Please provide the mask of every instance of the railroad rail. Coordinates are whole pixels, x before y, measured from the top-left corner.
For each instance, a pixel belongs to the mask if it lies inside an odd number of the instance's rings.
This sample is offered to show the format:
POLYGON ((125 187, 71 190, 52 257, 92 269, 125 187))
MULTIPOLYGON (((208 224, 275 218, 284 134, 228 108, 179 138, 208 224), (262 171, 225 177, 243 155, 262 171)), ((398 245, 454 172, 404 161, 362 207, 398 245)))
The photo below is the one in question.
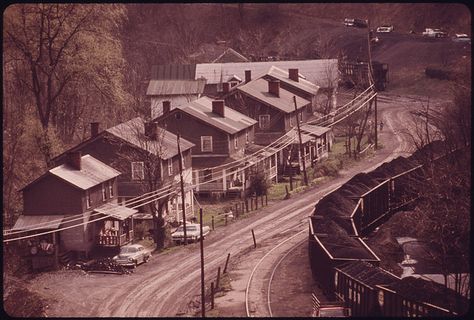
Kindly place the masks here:
POLYGON ((286 256, 298 246, 306 241, 306 228, 280 242, 264 255, 257 263, 250 274, 246 289, 245 296, 246 313, 248 317, 272 317, 271 302, 271 296, 270 298, 272 280, 277 269, 286 256))

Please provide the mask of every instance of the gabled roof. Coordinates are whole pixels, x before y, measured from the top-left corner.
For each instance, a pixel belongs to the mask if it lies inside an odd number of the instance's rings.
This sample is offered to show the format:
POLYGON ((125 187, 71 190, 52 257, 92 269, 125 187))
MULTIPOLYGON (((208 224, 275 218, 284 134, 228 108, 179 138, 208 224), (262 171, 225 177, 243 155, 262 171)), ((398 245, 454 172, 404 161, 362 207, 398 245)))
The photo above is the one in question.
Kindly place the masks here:
POLYGON ((150 80, 147 90, 146 95, 174 95, 197 94, 202 94, 206 83, 206 79, 202 79, 192 80, 187 79, 185 80, 150 80))
MULTIPOLYGON (((173 157, 178 154, 177 145, 177 136, 174 134, 162 128, 158 127, 157 140, 152 140, 145 138, 145 128, 144 130, 145 121, 139 117, 135 118, 106 130, 109 133, 129 143, 134 146, 151 153, 165 160, 173 157)), ((182 138, 180 140, 181 152, 185 151, 193 147, 194 144, 182 138)))
POLYGON ((228 48, 220 55, 215 59, 211 62, 214 63, 220 63, 239 62, 249 62, 249 59, 244 56, 233 49, 232 48, 228 48))
POLYGON ((319 59, 317 60, 274 61, 254 62, 222 63, 209 63, 197 64, 195 70, 195 75, 194 80, 202 77, 207 79, 207 84, 217 84, 227 77, 234 74, 243 79, 245 78, 245 70, 251 70, 253 80, 261 76, 269 70, 272 65, 286 71, 291 68, 298 68, 300 73, 305 79, 322 88, 330 87, 337 85, 337 81, 339 77, 338 66, 338 59, 319 59))
POLYGON ((188 64, 186 65, 153 65, 151 69, 151 79, 158 80, 158 79, 177 80, 182 80, 186 79, 191 80, 195 80, 196 70, 196 64, 188 64))
POLYGON ((89 155, 85 155, 81 157, 81 170, 77 170, 73 168, 66 163, 51 169, 47 172, 83 190, 85 190, 111 179, 121 174, 120 172, 98 160, 89 155))
POLYGON ((230 134, 234 134, 252 126, 257 123, 257 121, 247 116, 228 107, 224 106, 224 113, 225 117, 222 117, 212 112, 212 100, 207 97, 202 97, 193 101, 186 105, 180 106, 176 108, 212 126, 230 134))
POLYGON ((313 83, 301 77, 301 73, 299 76, 299 81, 295 81, 289 78, 289 72, 272 65, 268 71, 264 76, 269 76, 280 81, 285 83, 293 87, 301 90, 309 94, 316 95, 320 87, 313 83))
POLYGON ((296 96, 296 100, 297 108, 299 109, 311 103, 311 102, 296 95, 280 87, 278 97, 268 92, 268 81, 264 79, 260 78, 255 80, 251 81, 244 85, 239 86, 235 90, 241 91, 247 95, 252 97, 269 106, 277 109, 286 113, 292 113, 295 109, 294 104, 293 97, 296 96))

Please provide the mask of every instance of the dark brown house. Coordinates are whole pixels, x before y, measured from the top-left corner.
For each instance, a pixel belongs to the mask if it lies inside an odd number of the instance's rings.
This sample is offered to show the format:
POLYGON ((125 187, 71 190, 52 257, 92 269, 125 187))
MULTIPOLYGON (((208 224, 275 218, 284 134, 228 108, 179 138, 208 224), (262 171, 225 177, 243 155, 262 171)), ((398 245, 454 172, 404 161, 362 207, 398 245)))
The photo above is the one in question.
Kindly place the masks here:
MULTIPOLYGON (((123 204, 128 202, 132 199, 145 193, 167 186, 175 190, 179 190, 179 156, 177 146, 177 136, 151 122, 146 122, 138 117, 100 132, 97 123, 91 125, 91 137, 68 151, 80 151, 84 154, 89 154, 123 173, 118 179, 118 202, 123 204)), ((191 149, 194 145, 185 139, 181 139, 181 150, 183 157, 183 176, 185 184, 189 185, 192 181, 191 149)), ((173 196, 165 208, 165 216, 168 221, 173 221, 181 219, 180 212, 180 205, 181 197, 173 196)), ((189 209, 187 213, 192 214, 193 199, 191 191, 187 191, 185 199, 186 205, 189 209)), ((57 164, 65 163, 68 153, 63 153, 52 160, 57 164)), ((147 206, 136 208, 142 212, 147 212, 147 206)), ((135 206, 140 205, 136 202, 135 206)))
POLYGON ((32 234, 47 230, 59 230, 59 232, 50 233, 33 238, 29 241, 33 264, 43 264, 39 262, 41 257, 46 256, 57 257, 60 252, 75 251, 86 257, 93 248, 110 246, 117 247, 133 240, 133 227, 131 217, 136 210, 117 205, 117 178, 120 172, 89 155, 82 156, 80 152, 71 152, 66 155, 64 163, 53 168, 20 190, 23 194, 23 202, 24 212, 17 221, 11 231, 15 232, 20 231, 32 234))
POLYGON ((196 191, 200 193, 207 192, 226 192, 232 189, 241 189, 246 174, 227 164, 235 162, 244 157, 245 147, 254 141, 254 129, 256 121, 224 105, 224 100, 213 100, 203 97, 174 109, 154 120, 161 126, 174 133, 179 133, 187 140, 191 141, 194 145, 192 149, 192 164, 194 171, 193 184, 197 184, 196 191), (210 168, 220 166, 215 171, 210 168))

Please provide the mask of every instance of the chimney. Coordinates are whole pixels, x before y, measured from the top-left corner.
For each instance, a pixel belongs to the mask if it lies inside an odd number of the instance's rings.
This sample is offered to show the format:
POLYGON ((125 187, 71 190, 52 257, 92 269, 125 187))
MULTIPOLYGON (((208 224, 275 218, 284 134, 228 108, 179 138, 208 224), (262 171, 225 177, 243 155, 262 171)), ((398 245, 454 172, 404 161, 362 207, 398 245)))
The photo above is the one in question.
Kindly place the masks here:
POLYGON ((171 101, 164 101, 162 102, 163 106, 163 114, 166 114, 170 112, 171 108, 171 101))
POLYGON ((153 122, 145 122, 144 124, 145 136, 150 139, 156 139, 157 135, 157 123, 153 122))
POLYGON ((299 82, 299 73, 297 68, 293 69, 290 69, 288 70, 289 74, 289 79, 293 80, 294 81, 299 82))
POLYGON ((251 81, 251 70, 245 70, 245 83, 247 83, 251 81))
POLYGON ((223 87, 223 93, 228 93, 230 89, 229 90, 230 86, 230 83, 228 82, 224 82, 222 83, 223 87))
POLYGON ((82 157, 81 151, 74 151, 76 152, 71 152, 67 153, 67 164, 72 168, 75 170, 81 170, 81 155, 82 157))
POLYGON ((212 101, 212 112, 222 117, 224 117, 224 100, 216 100, 212 101))
POLYGON ((269 80, 268 83, 268 92, 276 96, 277 97, 279 97, 280 81, 278 80, 269 80))
POLYGON ((90 123, 91 133, 91 137, 94 137, 98 135, 99 131, 99 122, 92 122, 90 123))

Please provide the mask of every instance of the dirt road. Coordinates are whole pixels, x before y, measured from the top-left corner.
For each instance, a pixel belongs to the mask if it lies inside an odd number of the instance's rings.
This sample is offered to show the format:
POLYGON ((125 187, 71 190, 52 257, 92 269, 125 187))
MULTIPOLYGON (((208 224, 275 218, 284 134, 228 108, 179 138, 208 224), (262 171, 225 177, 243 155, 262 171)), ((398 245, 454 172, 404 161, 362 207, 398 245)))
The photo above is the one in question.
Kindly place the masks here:
MULTIPOLYGON (((63 271, 43 274, 30 281, 29 288, 50 299, 48 316, 59 317, 144 317, 187 315, 194 315, 195 309, 192 302, 200 294, 200 265, 199 244, 194 244, 184 247, 175 248, 155 256, 146 264, 139 266, 132 275, 86 274, 81 271, 63 271)), ((342 184, 358 172, 370 170, 383 162, 404 154, 409 150, 408 145, 400 131, 407 125, 412 102, 398 98, 396 102, 390 99, 379 102, 379 115, 386 125, 378 138, 384 147, 373 156, 358 163, 355 167, 343 171, 339 177, 294 196, 289 200, 284 200, 266 207, 257 214, 230 224, 211 233, 204 242, 206 281, 207 285, 215 279, 218 266, 223 267, 228 253, 232 254, 230 269, 233 290, 217 302, 223 316, 245 316, 244 293, 248 276, 254 265, 269 249, 282 240, 308 227, 307 217, 311 214, 315 202, 324 195, 342 184), (253 248, 251 229, 254 230, 258 245, 256 249, 253 248)))

